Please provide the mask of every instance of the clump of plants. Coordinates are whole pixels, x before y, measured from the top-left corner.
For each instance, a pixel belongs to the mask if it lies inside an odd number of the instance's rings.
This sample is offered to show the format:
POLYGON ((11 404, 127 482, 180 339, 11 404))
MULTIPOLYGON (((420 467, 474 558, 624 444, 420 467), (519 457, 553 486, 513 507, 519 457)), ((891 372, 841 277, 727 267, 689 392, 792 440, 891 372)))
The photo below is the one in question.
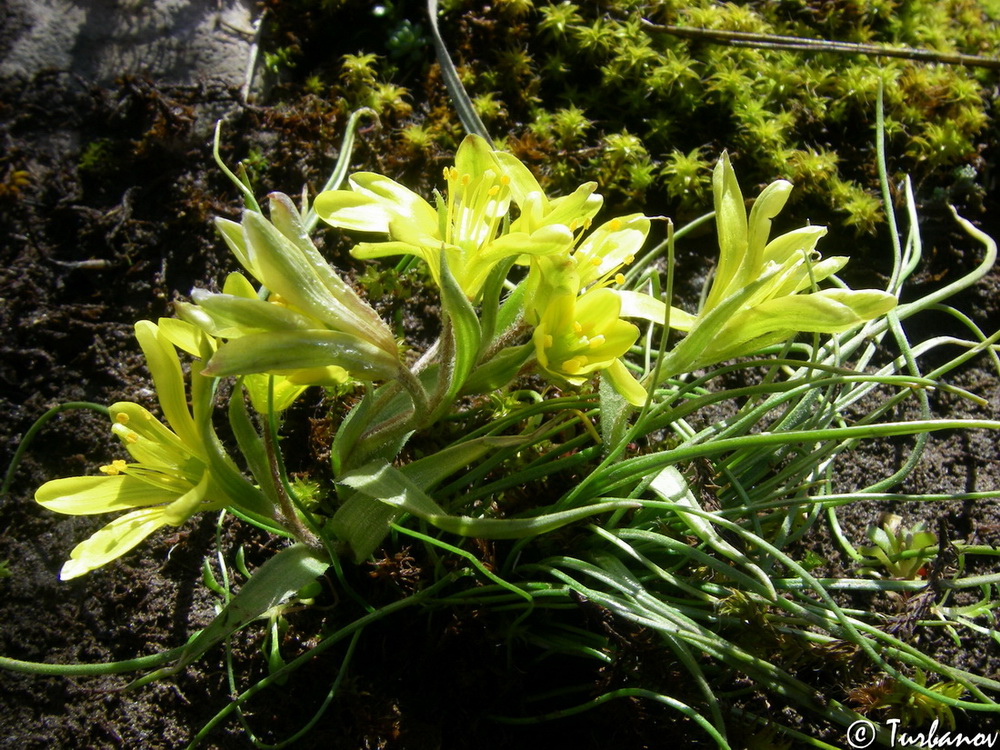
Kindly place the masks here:
MULTIPOLYGON (((448 85, 466 131, 431 191, 420 192, 376 170, 348 172, 357 116, 351 118, 334 176, 312 201, 273 192, 261 201, 244 168, 235 174, 216 158, 245 202, 242 215, 215 221, 238 266, 214 291, 198 288, 167 317, 134 325, 160 407, 158 414, 130 401, 90 407, 106 416, 120 456, 84 475, 51 479, 36 490, 35 501, 57 513, 110 516, 108 523, 69 551, 60 579, 97 575, 155 535, 205 513, 268 534, 274 554, 251 571, 243 554, 219 557, 221 577, 206 566, 205 584, 220 597, 218 615, 185 645, 126 663, 52 666, 0 657, 0 666, 28 673, 90 675, 137 672, 131 690, 172 677, 245 629, 263 636, 262 673, 243 686, 233 677, 215 718, 193 732, 193 747, 223 721, 237 718, 257 746, 270 746, 248 711, 276 686, 293 691, 302 669, 322 653, 338 659, 315 717, 278 745, 298 742, 341 694, 359 642, 400 617, 475 610, 503 623, 499 644, 527 643, 539 653, 597 665, 616 676, 602 683, 562 684, 529 697, 533 710, 480 717, 498 723, 535 725, 628 698, 683 718, 718 748, 737 747, 742 735, 773 743, 810 740, 782 719, 781 707, 794 706, 818 726, 847 728, 868 712, 920 722, 967 712, 995 712, 996 680, 944 664, 868 609, 844 604, 843 591, 878 604, 904 593, 925 597, 910 627, 946 627, 957 641, 990 633, 999 577, 938 570, 934 587, 912 565, 928 561, 931 538, 888 522, 864 540, 849 540, 838 525, 838 508, 883 496, 914 468, 929 434, 939 430, 1000 428, 996 420, 932 418, 927 392, 936 389, 979 404, 983 400, 946 382, 950 372, 976 355, 995 356, 996 339, 941 303, 980 279, 996 262, 996 243, 956 213, 955 220, 985 251, 976 271, 914 301, 899 299, 922 254, 913 192, 904 185, 909 222, 902 240, 891 205, 882 204, 892 228, 892 272, 883 289, 852 289, 836 276, 849 259, 823 253, 825 227, 809 224, 782 233, 771 228, 794 194, 787 180, 770 182, 749 205, 727 151, 710 167, 696 145, 675 160, 671 179, 700 188, 713 210, 683 226, 639 211, 603 217, 600 179, 561 190, 481 134, 486 101, 467 96, 456 73, 448 85), (319 251, 312 238, 320 221, 352 239, 352 256, 373 266, 366 284, 389 296, 402 289, 380 263, 394 257, 399 271, 417 265, 429 278, 439 335, 429 344, 408 340, 319 251), (714 219, 718 248, 716 266, 696 307, 674 304, 674 250, 696 227, 714 219), (917 435, 912 457, 898 470, 850 493, 836 485, 836 472, 859 442, 917 435), (293 478, 288 463, 303 451, 286 433, 288 414, 307 391, 318 387, 334 405, 325 427, 310 434, 328 465, 293 478), (800 543, 827 522, 848 558, 889 574, 859 578, 815 576, 800 543), (911 342, 903 322, 930 308, 953 313, 970 333, 911 342), (350 606, 330 608, 321 627, 293 644, 282 638, 296 614, 314 608, 326 585, 350 606), (367 564, 384 587, 376 601, 352 571, 367 564), (903 402, 915 404, 920 420, 892 419, 903 402), (682 678, 671 682, 641 666, 645 659, 682 678), (977 605, 957 605, 951 595, 979 591, 977 605), (654 222, 663 225, 666 240, 649 247, 654 222), (937 364, 927 373, 920 363, 933 352, 937 364), (234 591, 230 568, 247 579, 234 591)), ((651 154, 640 137, 605 133, 603 158, 590 164, 598 178, 641 180, 651 154)), ((549 124, 568 150, 590 132, 587 116, 566 106, 549 124)), ((566 17, 538 33, 570 35, 580 22, 573 4, 562 3, 566 17)), ((601 22, 587 38, 596 60, 607 53, 601 22)), ((532 3, 499 3, 514 20, 530 16, 532 3)), ((967 546, 956 550, 965 557, 996 552, 967 546)), ((367 60, 344 61, 364 78, 367 60)), ((896 493, 899 504, 927 499, 896 493)))

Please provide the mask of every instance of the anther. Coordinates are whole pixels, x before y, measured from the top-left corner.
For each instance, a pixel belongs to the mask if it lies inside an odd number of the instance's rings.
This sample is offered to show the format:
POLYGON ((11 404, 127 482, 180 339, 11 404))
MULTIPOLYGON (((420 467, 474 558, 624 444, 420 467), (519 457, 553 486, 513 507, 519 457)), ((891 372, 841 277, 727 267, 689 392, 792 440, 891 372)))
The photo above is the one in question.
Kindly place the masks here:
POLYGON ((118 475, 126 469, 126 461, 119 459, 113 461, 111 465, 104 465, 99 468, 101 472, 107 475, 112 476, 118 475))

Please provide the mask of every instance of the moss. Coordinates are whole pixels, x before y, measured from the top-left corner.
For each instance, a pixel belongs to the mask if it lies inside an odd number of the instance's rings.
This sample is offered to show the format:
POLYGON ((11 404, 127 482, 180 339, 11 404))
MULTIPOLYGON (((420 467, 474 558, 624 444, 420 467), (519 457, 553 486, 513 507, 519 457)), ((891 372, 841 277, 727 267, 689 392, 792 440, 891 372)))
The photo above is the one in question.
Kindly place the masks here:
MULTIPOLYGON (((663 33, 654 24, 795 36, 983 54, 1000 47, 1000 5, 969 0, 823 0, 740 0, 736 2, 624 0, 585 3, 568 0, 505 0, 487 5, 466 0, 441 2, 441 32, 479 115, 495 137, 534 165, 544 185, 557 192, 596 178, 609 204, 644 204, 649 213, 691 213, 706 196, 707 175, 694 176, 694 165, 711 165, 724 148, 729 150, 748 185, 785 177, 798 185, 793 200, 814 221, 842 220, 866 233, 880 224, 871 148, 877 92, 884 85, 889 162, 898 173, 908 172, 925 192, 973 196, 965 179, 956 191, 957 169, 981 179, 997 133, 986 128, 996 71, 889 58, 729 46, 663 33)), ((383 3, 376 8, 360 0, 269 2, 273 49, 299 49, 287 85, 334 102, 341 112, 371 106, 382 117, 381 160, 410 169, 414 156, 433 157, 456 146, 462 130, 425 37, 422 4, 383 3), (357 30, 350 40, 330 36, 328 29, 347 26, 357 30)))

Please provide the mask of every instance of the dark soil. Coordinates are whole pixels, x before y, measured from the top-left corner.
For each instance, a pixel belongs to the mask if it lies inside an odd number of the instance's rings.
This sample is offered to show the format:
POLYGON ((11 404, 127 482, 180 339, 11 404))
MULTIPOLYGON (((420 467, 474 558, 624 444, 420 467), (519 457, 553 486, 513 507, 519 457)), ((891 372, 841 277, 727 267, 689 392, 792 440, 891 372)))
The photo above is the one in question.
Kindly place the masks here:
MULTIPOLYGON (((97 88, 65 72, 0 83, 0 325, 5 333, 0 361, 1 464, 5 466, 22 436, 43 411, 63 402, 135 400, 155 410, 155 399, 131 332, 134 321, 169 315, 171 302, 186 296, 194 285, 212 286, 235 266, 210 225, 213 215, 237 216, 238 197, 211 162, 210 133, 216 117, 228 112, 225 158, 232 164, 256 146, 268 148, 267 184, 295 195, 304 181, 315 191, 329 166, 330 149, 313 140, 300 148, 286 136, 297 128, 310 138, 336 142, 345 119, 307 94, 273 107, 241 105, 237 91, 219 85, 167 86, 141 77, 97 88), (14 178, 19 169, 29 174, 23 185, 14 178)), ((411 609, 365 632, 339 695, 313 731, 293 746, 301 748, 642 747, 705 746, 703 736, 668 710, 638 701, 622 700, 575 718, 522 728, 495 722, 489 717, 533 714, 524 695, 561 684, 615 685, 623 676, 558 657, 540 661, 537 648, 506 638, 507 619, 475 610, 426 613, 411 609)), ((52 515, 32 502, 32 491, 49 478, 88 473, 119 455, 102 418, 86 410, 56 416, 33 444, 0 508, 0 562, 7 559, 12 576, 0 580, 0 653, 8 657, 61 664, 122 660, 175 647, 210 620, 217 600, 202 584, 202 563, 216 545, 215 518, 199 517, 173 533, 161 533, 122 560, 83 579, 61 584, 57 574, 70 549, 104 521, 52 515)), ((121 692, 129 678, 38 677, 0 671, 0 748, 174 748, 184 746, 231 696, 221 647, 181 674, 133 692, 121 692)), ((932 437, 922 462, 900 490, 939 493, 1000 490, 1000 448, 994 434, 954 432, 932 437)), ((265 742, 282 741, 303 726, 320 706, 344 653, 342 646, 315 660, 286 685, 251 701, 247 721, 265 742)), ((992 502, 938 502, 904 509, 909 519, 926 518, 944 539, 1000 545, 1000 511, 992 502)), ((981 250, 969 238, 931 213, 926 241, 928 260, 912 294, 947 283, 975 264, 981 250)), ((920 646, 956 667, 1000 678, 1000 655, 995 641, 968 638, 957 649, 941 632, 915 632, 920 646)), ((998 377, 983 358, 949 378, 989 400, 986 410, 938 393, 933 397, 936 414, 952 416, 995 416, 1000 405, 998 377)), ((900 466, 914 443, 900 440, 863 448, 837 466, 844 489, 864 485, 900 466)), ((380 566, 366 566, 347 573, 372 601, 390 601, 406 589, 406 574, 420 565, 395 548, 380 566)), ((619 623, 607 623, 627 644, 634 672, 684 690, 684 675, 647 642, 648 634, 619 623)), ((954 302, 989 333, 1000 327, 1000 284, 996 272, 954 302)), ((224 552, 244 546, 251 566, 265 560, 275 541, 234 522, 220 534, 224 552)), ((263 673, 256 630, 232 644, 238 679, 244 688, 263 673)), ((328 610, 318 609, 291 616, 288 649, 309 645, 325 625, 328 610)), ((857 542, 884 507, 856 507, 843 514, 845 532, 857 542)), ((210 734, 207 747, 249 748, 245 732, 231 718, 210 734)), ((909 326, 917 338, 954 330, 945 315, 929 314, 909 326)), ((296 410, 297 424, 322 424, 328 408, 317 394, 296 410)), ((323 235, 328 255, 357 272, 335 236, 323 235)), ((369 162, 381 133, 370 131, 361 140, 358 160, 369 162)), ((836 572, 837 553, 825 539, 810 542, 836 572)), ((600 627, 600 615, 581 606, 579 627, 600 627)), ((989 730, 988 719, 959 717, 973 731, 989 730)), ((986 197, 995 235, 999 205, 995 193, 986 197)), ((399 325, 421 319, 419 301, 399 325)), ((812 726, 836 745, 843 736, 812 726)))

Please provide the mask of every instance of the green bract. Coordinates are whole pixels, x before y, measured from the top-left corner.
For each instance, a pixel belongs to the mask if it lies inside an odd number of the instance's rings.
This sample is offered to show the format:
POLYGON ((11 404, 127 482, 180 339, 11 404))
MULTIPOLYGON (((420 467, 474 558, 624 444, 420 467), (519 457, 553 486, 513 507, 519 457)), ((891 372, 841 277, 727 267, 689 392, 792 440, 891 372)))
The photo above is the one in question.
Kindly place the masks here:
POLYGON ((782 179, 767 186, 753 205, 748 220, 744 200, 727 153, 722 156, 714 171, 713 185, 720 254, 714 279, 702 310, 695 316, 671 314, 671 326, 689 334, 665 359, 664 375, 689 371, 757 351, 763 347, 788 340, 799 332, 840 333, 895 308, 895 296, 879 290, 828 289, 806 292, 841 269, 848 259, 841 256, 821 260, 814 248, 826 231, 824 227, 808 226, 768 240, 772 219, 781 211, 793 186, 782 179))
POLYGON ((215 376, 257 373, 284 375, 291 384, 342 384, 349 376, 364 380, 392 379, 400 369, 395 337, 376 312, 351 289, 317 251, 303 228, 300 216, 286 195, 274 194, 270 198, 271 222, 255 211, 246 210, 241 225, 221 219, 217 222, 220 232, 245 268, 260 282, 266 291, 262 297, 244 277, 235 273, 227 279, 222 295, 196 290, 191 294, 195 304, 180 303, 179 314, 211 335, 226 340, 208 363, 204 374, 215 376))

